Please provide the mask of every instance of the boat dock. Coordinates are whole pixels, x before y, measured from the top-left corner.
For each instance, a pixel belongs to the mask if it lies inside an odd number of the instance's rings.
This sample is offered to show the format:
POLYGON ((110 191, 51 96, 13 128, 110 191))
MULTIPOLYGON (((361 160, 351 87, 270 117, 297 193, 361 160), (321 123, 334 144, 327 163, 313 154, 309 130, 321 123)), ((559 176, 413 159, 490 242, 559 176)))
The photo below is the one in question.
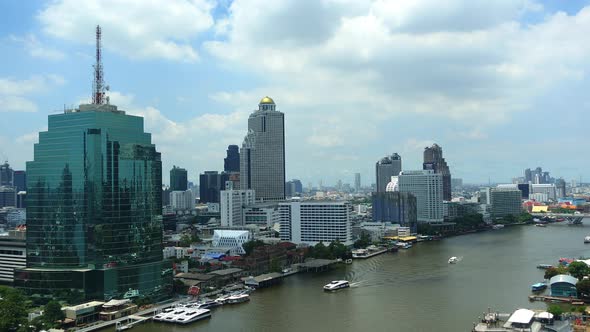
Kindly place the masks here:
POLYGON ((133 327, 150 319, 152 317, 147 317, 134 315, 130 315, 124 318, 126 318, 126 319, 122 321, 117 322, 116 325, 116 331, 124 331, 132 328, 133 327))
POLYGON ((353 259, 364 259, 372 257, 385 253, 389 251, 389 249, 385 248, 383 248, 383 249, 375 251, 366 251, 366 253, 362 253, 357 251, 357 253, 356 254, 354 250, 353 252, 353 259))
POLYGON ((332 265, 337 264, 342 262, 339 260, 317 259, 309 259, 304 263, 294 264, 294 267, 300 272, 316 272, 325 271, 329 269, 332 265))
POLYGON ((539 301, 557 303, 563 303, 580 304, 584 304, 579 302, 582 300, 576 298, 556 297, 540 295, 530 295, 529 298, 530 301, 539 301))

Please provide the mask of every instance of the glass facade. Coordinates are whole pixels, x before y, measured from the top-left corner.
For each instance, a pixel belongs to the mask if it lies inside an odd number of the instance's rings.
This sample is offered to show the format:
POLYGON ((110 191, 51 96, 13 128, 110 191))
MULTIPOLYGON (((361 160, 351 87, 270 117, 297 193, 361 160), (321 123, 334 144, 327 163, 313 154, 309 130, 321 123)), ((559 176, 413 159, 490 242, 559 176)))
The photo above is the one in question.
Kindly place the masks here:
POLYGON ((39 134, 39 142, 34 149, 34 161, 27 163, 28 188, 27 207, 27 268, 17 272, 16 284, 28 293, 53 295, 71 292, 79 293, 85 299, 107 299, 138 295, 159 298, 167 296, 171 290, 172 275, 170 266, 163 261, 162 246, 162 179, 161 158, 151 141, 151 135, 144 132, 143 118, 128 115, 111 105, 81 105, 81 110, 49 116, 48 130, 39 134))

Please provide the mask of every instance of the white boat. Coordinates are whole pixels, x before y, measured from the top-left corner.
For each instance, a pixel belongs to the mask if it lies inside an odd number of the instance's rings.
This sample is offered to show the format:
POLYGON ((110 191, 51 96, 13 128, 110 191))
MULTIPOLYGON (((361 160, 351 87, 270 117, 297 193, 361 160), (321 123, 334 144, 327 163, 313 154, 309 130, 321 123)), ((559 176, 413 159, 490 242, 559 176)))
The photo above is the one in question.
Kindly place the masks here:
POLYGON ((504 228, 504 225, 502 224, 496 224, 492 226, 492 229, 496 229, 495 230, 504 228))
POLYGON ((174 322, 176 318, 183 314, 185 311, 190 310, 183 307, 179 307, 181 308, 177 308, 173 311, 169 313, 162 319, 159 321, 168 322, 174 322))
POLYGON ((590 243, 590 236, 586 236, 584 239, 584 243, 590 243))
POLYGON ((337 281, 333 281, 325 285, 323 288, 326 291, 333 291, 341 289, 350 287, 350 283, 348 281, 344 280, 335 280, 337 281))
POLYGON ((454 256, 450 258, 449 257, 448 263, 450 264, 454 264, 458 262, 458 258, 454 256))
POLYGON ((205 300, 207 301, 200 302, 197 307, 197 308, 202 309, 208 309, 217 307, 222 305, 224 304, 216 300, 205 300))
POLYGON ((159 313, 154 316, 153 319, 155 321, 163 321, 167 315, 174 311, 176 309, 172 308, 167 308, 163 310, 159 313))
POLYGON ((235 294, 237 295, 232 295, 228 297, 226 303, 231 304, 235 304, 245 302, 250 300, 249 295, 247 294, 235 294))
POLYGON ((182 324, 186 324, 197 321, 203 319, 211 317, 211 311, 208 309, 204 309, 190 308, 192 309, 187 309, 186 311, 179 315, 174 317, 173 322, 182 324))

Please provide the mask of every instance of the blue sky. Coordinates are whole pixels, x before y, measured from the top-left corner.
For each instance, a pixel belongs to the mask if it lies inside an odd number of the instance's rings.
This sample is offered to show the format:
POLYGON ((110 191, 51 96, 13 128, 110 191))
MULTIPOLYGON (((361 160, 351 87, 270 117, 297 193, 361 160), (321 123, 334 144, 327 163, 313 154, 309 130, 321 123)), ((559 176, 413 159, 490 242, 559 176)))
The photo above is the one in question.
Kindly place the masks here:
POLYGON ((221 170, 227 144, 241 144, 246 131, 248 116, 263 96, 270 95, 286 115, 287 178, 299 178, 305 183, 353 182, 353 174, 360 171, 364 185, 374 182, 374 161, 395 151, 402 155, 404 169, 420 169, 423 147, 435 142, 442 146, 453 175, 469 182, 508 181, 527 167, 540 166, 559 177, 590 180, 585 135, 590 118, 589 80, 590 58, 590 2, 566 0, 541 1, 527 0, 468 1, 300 0, 188 1, 58 0, 54 1, 0 2, 0 101, 0 156, 19 169, 31 158, 38 131, 46 129, 47 115, 90 98, 94 44, 94 27, 99 23, 103 28, 105 78, 111 89, 111 101, 130 113, 144 116, 146 127, 163 156, 165 174, 174 164, 187 168, 193 181, 202 170, 221 170))

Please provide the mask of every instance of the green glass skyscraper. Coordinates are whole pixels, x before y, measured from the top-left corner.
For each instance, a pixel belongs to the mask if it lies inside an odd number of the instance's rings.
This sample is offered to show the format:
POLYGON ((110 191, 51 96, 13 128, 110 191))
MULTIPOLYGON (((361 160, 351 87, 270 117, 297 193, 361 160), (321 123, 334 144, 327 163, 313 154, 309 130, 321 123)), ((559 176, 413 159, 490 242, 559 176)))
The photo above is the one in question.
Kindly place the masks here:
POLYGON ((171 268, 163 261, 161 204, 162 170, 160 154, 151 142, 151 135, 144 132, 143 118, 124 114, 115 105, 81 105, 79 109, 49 116, 48 130, 39 134, 39 142, 34 149, 34 161, 27 163, 28 186, 27 225, 27 268, 17 272, 16 284, 28 293, 52 296, 73 296, 82 299, 105 299, 142 296, 157 298, 166 297, 171 291, 171 268))
POLYGON ((170 291, 171 273, 162 256, 161 181, 162 172, 160 155, 151 142, 151 135, 143 132, 143 118, 127 115, 112 105, 81 105, 79 110, 49 116, 48 131, 39 133, 39 143, 34 146, 34 161, 26 163, 29 179, 27 215, 27 268, 17 273, 17 284, 29 293, 48 294, 77 292, 85 298, 105 298, 143 296, 160 297, 170 291))

